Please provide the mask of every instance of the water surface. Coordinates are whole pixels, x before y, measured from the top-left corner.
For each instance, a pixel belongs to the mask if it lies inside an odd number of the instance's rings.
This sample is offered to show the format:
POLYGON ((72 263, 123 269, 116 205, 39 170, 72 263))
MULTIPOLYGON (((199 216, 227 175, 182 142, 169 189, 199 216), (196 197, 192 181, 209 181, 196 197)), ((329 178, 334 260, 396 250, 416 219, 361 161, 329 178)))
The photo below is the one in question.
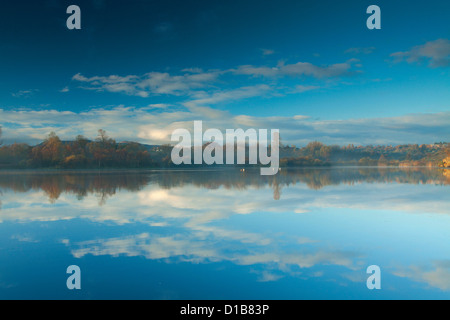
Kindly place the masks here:
POLYGON ((34 171, 0 172, 0 299, 450 299, 450 175, 443 170, 419 168, 328 168, 322 169, 283 170, 275 177, 260 176, 259 170, 248 170, 243 173, 235 169, 199 171, 96 171, 76 172, 34 171), (82 290, 71 291, 66 288, 66 267, 77 264, 82 270, 82 290), (382 271, 382 290, 368 290, 366 268, 371 265, 379 265, 382 271))

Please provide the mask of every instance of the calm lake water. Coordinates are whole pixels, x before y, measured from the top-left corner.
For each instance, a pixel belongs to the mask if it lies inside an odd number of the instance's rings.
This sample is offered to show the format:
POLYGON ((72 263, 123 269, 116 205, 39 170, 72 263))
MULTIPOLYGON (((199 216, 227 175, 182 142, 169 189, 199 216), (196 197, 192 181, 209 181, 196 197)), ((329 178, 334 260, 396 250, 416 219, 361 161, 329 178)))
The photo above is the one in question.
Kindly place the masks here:
POLYGON ((0 299, 450 299, 450 174, 438 169, 335 168, 322 169, 284 170, 275 177, 259 176, 259 170, 247 170, 244 174, 235 169, 200 171, 55 172, 0 172, 0 299), (81 268, 81 290, 68 290, 66 268, 74 264, 81 268), (368 290, 366 268, 377 264, 381 269, 381 290, 368 290))

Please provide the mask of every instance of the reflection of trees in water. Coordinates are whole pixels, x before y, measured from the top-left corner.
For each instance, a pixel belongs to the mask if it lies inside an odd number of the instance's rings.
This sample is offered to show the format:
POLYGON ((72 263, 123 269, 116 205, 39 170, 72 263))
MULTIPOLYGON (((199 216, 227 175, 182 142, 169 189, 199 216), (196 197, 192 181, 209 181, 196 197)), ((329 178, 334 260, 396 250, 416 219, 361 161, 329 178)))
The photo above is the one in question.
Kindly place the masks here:
POLYGON ((90 194, 95 194, 99 199, 99 205, 104 204, 107 198, 114 195, 118 190, 123 189, 134 191, 138 191, 149 182, 145 175, 134 174, 123 172, 79 173, 32 172, 32 173, 17 172, 16 174, 0 174, 0 187, 3 189, 10 189, 16 192, 26 192, 31 190, 44 191, 52 204, 59 198, 62 193, 70 193, 75 194, 80 201, 90 194))
POLYGON ((450 169, 442 169, 443 173, 443 174, 446 178, 447 182, 447 184, 450 184, 450 169))
POLYGON ((189 171, 131 171, 75 172, 47 172, 43 171, 29 172, 0 172, 0 188, 5 190, 10 189, 16 192, 26 192, 30 190, 43 190, 47 195, 50 202, 54 203, 62 193, 72 193, 80 200, 90 194, 98 196, 100 206, 109 198, 122 189, 130 191, 138 191, 152 182, 165 189, 188 186, 210 189, 223 189, 243 190, 250 187, 255 188, 263 188, 269 185, 273 190, 273 199, 280 200, 282 188, 301 183, 306 184, 309 188, 317 190, 327 186, 344 184, 351 185, 358 183, 387 183, 434 184, 446 185, 450 184, 450 176, 443 170, 420 168, 334 168, 330 169, 290 169, 284 170, 275 176, 261 176, 259 170, 248 170, 243 172, 233 169, 189 171))

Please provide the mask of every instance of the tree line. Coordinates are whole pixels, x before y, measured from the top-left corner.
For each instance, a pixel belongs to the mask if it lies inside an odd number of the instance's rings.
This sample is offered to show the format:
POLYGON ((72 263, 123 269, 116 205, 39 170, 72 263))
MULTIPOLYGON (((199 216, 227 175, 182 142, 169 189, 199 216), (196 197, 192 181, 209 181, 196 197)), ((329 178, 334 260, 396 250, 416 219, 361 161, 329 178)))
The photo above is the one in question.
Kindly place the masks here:
POLYGON ((41 143, 35 146, 30 146, 23 143, 16 143, 6 146, 0 147, 0 166, 5 167, 48 168, 95 168, 124 167, 137 168, 154 166, 155 165, 150 156, 149 151, 143 145, 134 142, 122 143, 118 143, 113 139, 108 136, 104 130, 99 130, 96 138, 93 142, 81 135, 77 136, 74 141, 63 142, 54 132, 50 133, 46 139, 41 143))
MULTIPOLYGON (((106 134, 105 130, 100 129, 95 140, 91 140, 79 134, 73 141, 62 141, 54 132, 50 133, 42 143, 32 146, 22 143, 17 143, 2 146, 2 141, 0 140, 0 168, 65 168, 69 169, 98 168, 136 168, 175 167, 171 160, 171 152, 173 147, 169 145, 150 146, 134 142, 117 142, 106 134)), ((336 165, 383 166, 444 166, 450 164, 450 144, 443 142, 426 145, 411 144, 392 146, 359 146, 349 145, 345 146, 329 145, 314 141, 301 148, 280 144, 280 167, 312 167, 336 165)), ((0 126, 0 139, 2 132, 0 126)))

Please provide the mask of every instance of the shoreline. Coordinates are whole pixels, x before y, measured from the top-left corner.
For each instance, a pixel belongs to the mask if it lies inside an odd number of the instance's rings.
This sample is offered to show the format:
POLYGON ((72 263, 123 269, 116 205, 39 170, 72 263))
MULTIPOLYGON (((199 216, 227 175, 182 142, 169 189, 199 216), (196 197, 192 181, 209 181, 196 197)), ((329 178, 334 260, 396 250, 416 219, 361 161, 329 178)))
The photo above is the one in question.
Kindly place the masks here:
MULTIPOLYGON (((234 170, 239 170, 246 169, 244 173, 248 171, 255 171, 260 169, 260 167, 215 167, 207 168, 209 167, 193 168, 110 168, 88 169, 76 169, 54 168, 20 168, 8 169, 0 168, 0 174, 29 173, 38 173, 42 174, 47 173, 84 173, 88 174, 97 173, 101 174, 116 173, 120 173, 165 172, 212 172, 234 170)), ((373 166, 339 165, 332 166, 316 166, 294 167, 280 167, 280 171, 299 170, 323 170, 346 169, 400 169, 398 170, 409 169, 448 170, 449 168, 434 166, 373 166)))

